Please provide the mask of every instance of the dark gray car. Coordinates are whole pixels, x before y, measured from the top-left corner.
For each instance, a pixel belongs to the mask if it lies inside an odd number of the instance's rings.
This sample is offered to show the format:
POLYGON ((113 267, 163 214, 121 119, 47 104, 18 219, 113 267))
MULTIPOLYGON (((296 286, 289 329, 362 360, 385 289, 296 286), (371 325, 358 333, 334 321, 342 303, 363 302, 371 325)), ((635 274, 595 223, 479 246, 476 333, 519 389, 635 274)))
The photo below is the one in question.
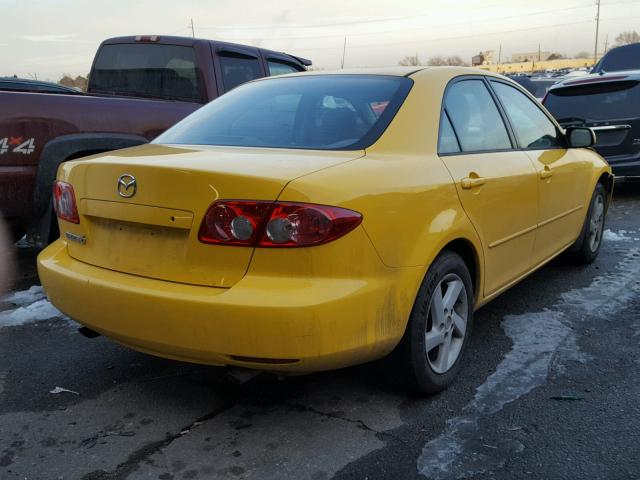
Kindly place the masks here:
POLYGON ((589 126, 596 132, 597 140, 595 148, 611 165, 614 173, 618 176, 640 176, 640 70, 593 74, 577 79, 566 80, 549 88, 543 103, 563 127, 578 126, 589 126))

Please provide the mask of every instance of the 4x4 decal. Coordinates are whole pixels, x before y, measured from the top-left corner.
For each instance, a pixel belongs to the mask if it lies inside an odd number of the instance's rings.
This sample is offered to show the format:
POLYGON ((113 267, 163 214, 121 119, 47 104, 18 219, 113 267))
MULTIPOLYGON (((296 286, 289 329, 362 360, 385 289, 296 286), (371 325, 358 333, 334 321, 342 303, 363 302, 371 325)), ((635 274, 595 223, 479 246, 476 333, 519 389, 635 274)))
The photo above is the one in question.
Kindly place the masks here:
POLYGON ((29 138, 25 140, 22 136, 14 137, 10 136, 11 137, 0 138, 0 156, 9 152, 18 153, 28 155, 35 151, 35 138, 29 138))

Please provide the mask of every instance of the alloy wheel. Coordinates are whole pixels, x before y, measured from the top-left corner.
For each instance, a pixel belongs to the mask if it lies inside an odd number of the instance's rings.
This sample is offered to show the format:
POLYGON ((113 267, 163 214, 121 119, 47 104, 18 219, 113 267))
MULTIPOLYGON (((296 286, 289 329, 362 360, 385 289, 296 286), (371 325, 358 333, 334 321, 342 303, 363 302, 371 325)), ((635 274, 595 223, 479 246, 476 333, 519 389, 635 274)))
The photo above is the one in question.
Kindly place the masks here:
POLYGON ((590 251, 595 252, 598 248, 602 238, 604 223, 604 215, 605 209, 603 196, 599 193, 595 198, 589 223, 588 239, 590 251))
POLYGON ((452 368, 461 353, 467 329, 468 311, 468 303, 466 289, 462 280, 457 274, 449 273, 439 282, 432 295, 426 324, 425 339, 425 349, 428 362, 433 371, 442 375, 452 368))

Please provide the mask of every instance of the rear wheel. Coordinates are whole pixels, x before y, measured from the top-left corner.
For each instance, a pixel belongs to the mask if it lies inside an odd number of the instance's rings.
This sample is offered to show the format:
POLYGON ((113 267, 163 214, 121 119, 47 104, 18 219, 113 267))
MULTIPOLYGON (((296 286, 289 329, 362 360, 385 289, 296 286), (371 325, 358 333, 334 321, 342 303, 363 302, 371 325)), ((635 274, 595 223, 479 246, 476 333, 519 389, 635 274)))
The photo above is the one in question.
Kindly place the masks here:
POLYGON ((593 262, 598 255, 602 243, 602 239, 604 232, 606 209, 606 198, 607 194, 603 185, 598 183, 593 193, 583 228, 580 236, 570 250, 574 259, 579 263, 589 264, 593 262))
POLYGON ((416 298, 405 334, 392 361, 396 362, 395 368, 412 390, 425 394, 437 393, 451 384, 461 368, 463 355, 466 349, 472 329, 473 315, 473 287, 468 269, 460 256, 452 252, 446 251, 437 257, 427 272, 416 298))

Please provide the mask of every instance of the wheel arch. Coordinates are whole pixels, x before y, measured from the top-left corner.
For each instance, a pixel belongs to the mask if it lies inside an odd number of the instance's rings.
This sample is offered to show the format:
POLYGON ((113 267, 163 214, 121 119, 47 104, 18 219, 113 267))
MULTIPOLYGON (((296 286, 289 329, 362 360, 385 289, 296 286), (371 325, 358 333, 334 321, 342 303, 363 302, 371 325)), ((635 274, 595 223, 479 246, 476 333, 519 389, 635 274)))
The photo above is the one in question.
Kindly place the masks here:
POLYGON ((605 171, 600 174, 596 183, 602 184, 607 192, 607 202, 606 206, 609 207, 612 200, 615 178, 613 174, 607 171, 605 171))
POLYGON ((482 275, 481 258, 478 251, 472 242, 466 238, 461 237, 450 241, 441 249, 438 255, 444 251, 450 251, 459 255, 463 260, 468 269, 473 283, 474 295, 476 301, 479 299, 479 295, 482 275))
POLYGON ((45 246, 49 238, 49 232, 51 224, 51 189, 59 167, 64 162, 90 155, 141 145, 148 142, 146 138, 138 135, 111 133, 90 133, 88 134, 74 134, 57 137, 49 141, 43 148, 38 165, 33 196, 32 220, 28 230, 28 234, 32 242, 38 246, 45 246))
POLYGON ((58 168, 63 162, 94 154, 140 145, 149 142, 146 138, 137 135, 101 133, 93 134, 76 134, 61 136, 49 141, 44 147, 39 160, 33 202, 35 216, 42 215, 46 210, 50 201, 51 186, 56 176, 58 168))

